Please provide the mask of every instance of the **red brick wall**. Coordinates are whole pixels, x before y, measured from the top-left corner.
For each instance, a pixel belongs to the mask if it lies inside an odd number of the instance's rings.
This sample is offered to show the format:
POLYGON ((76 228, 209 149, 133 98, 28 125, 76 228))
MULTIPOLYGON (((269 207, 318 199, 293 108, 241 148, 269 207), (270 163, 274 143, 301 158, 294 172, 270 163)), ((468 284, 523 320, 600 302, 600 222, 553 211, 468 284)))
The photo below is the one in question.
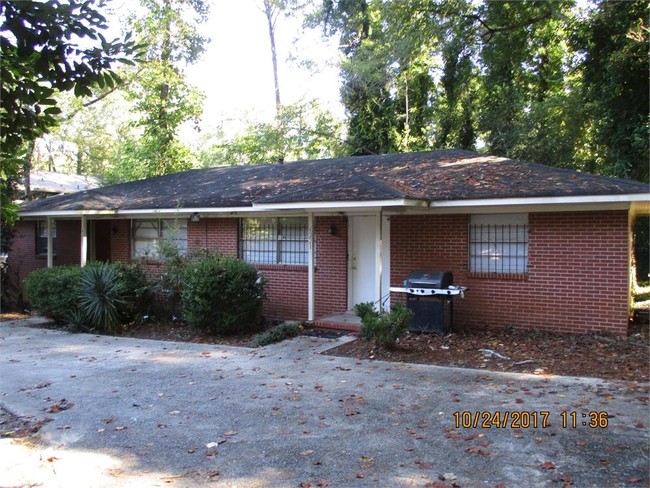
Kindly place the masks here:
POLYGON ((238 256, 238 245, 239 219, 233 218, 209 219, 202 219, 198 222, 188 222, 188 249, 197 250, 197 249, 216 250, 224 255, 233 256, 238 256))
POLYGON ((112 220, 111 243, 111 261, 120 262, 131 262, 131 220, 112 220))
MULTIPOLYGON (((468 215, 432 216, 394 216, 391 223, 391 285, 399 285, 409 272, 417 268, 453 271, 455 283, 470 287, 465 299, 455 299, 454 319, 456 327, 489 326, 507 326, 564 331, 576 333, 603 330, 616 334, 627 333, 628 309, 628 221, 626 212, 529 213, 529 272, 525 275, 505 275, 468 273, 468 215)), ((393 301, 400 298, 397 294, 393 294, 393 301)))
MULTIPOLYGON (((10 245, 8 254, 9 272, 9 285, 11 289, 11 294, 17 305, 22 305, 26 300, 22 291, 22 283, 26 276, 35 269, 47 267, 47 255, 36 254, 36 245, 37 221, 18 221, 14 228, 14 235, 10 245)), ((52 257, 54 265, 71 265, 80 263, 80 221, 74 221, 56 220, 56 227, 57 234, 55 247, 56 255, 52 257)))
POLYGON ((348 277, 347 273, 348 229, 347 217, 317 217, 315 221, 315 250, 316 254, 315 287, 315 318, 320 318, 325 316, 343 312, 347 309, 347 291, 348 277), (327 234, 332 224, 335 228, 333 234, 327 234))
POLYGON ((264 303, 263 314, 266 318, 286 320, 306 320, 308 312, 308 273, 307 266, 283 265, 258 265, 257 267, 263 275, 266 281, 265 289, 267 297, 264 303))

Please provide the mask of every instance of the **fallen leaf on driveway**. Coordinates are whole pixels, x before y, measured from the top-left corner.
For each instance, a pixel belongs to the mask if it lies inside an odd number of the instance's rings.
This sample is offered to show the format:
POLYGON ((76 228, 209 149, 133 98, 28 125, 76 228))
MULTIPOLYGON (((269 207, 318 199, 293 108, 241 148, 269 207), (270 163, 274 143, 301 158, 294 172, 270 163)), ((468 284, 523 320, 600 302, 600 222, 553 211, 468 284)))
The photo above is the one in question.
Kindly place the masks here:
POLYGON ((71 402, 69 402, 65 399, 63 399, 58 402, 54 403, 47 411, 49 413, 57 413, 64 410, 70 409, 70 408, 75 405, 71 402))
POLYGON ((465 449, 465 453, 476 454, 486 456, 490 455, 490 453, 487 449, 483 449, 479 447, 472 447, 465 449))
POLYGON ((555 469, 555 465, 551 462, 549 461, 547 461, 543 463, 538 466, 542 469, 550 470, 555 469))

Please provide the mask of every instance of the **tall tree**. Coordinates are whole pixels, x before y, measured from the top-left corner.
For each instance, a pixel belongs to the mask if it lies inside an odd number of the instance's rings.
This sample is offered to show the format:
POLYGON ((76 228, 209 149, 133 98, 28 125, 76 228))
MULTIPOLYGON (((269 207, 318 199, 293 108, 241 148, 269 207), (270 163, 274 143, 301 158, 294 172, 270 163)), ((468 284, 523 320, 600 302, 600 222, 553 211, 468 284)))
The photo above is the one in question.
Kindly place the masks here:
POLYGON ((135 125, 140 131, 137 135, 129 135, 123 142, 119 163, 113 171, 113 180, 130 180, 172 173, 193 167, 190 150, 179 140, 178 131, 182 124, 193 121, 197 124, 202 111, 202 94, 187 82, 184 71, 185 66, 198 60, 208 41, 199 31, 200 24, 207 20, 210 5, 204 0, 140 0, 143 16, 133 15, 129 21, 137 37, 147 48, 144 61, 139 65, 137 74, 127 88, 127 99, 133 103, 133 110, 137 117, 135 125))
POLYGON ((276 115, 280 117, 281 105, 281 101, 278 68, 276 41, 276 30, 277 20, 280 13, 284 8, 284 3, 278 0, 263 0, 263 11, 266 18, 271 51, 271 55, 274 83, 274 87, 276 110, 276 115))
POLYGON ((129 39, 108 41, 101 33, 108 25, 100 10, 104 2, 72 0, 62 3, 58 1, 4 0, 0 4, 2 24, 0 28, 0 97, 2 104, 0 123, 1 193, 1 217, 4 225, 16 219, 15 207, 11 204, 12 183, 25 169, 24 164, 30 160, 30 150, 34 140, 57 124, 56 115, 60 113, 56 98, 58 92, 73 91, 76 96, 90 96, 94 88, 110 89, 121 81, 113 69, 119 63, 131 63, 129 56, 135 52, 135 44, 129 39))
POLYGON ((592 130, 590 145, 599 149, 588 156, 587 169, 616 176, 629 177, 648 183, 649 126, 648 119, 650 84, 648 59, 650 2, 642 0, 623 2, 599 1, 593 15, 581 31, 585 55, 584 68, 584 87, 583 98, 586 102, 592 130))
POLYGON ((345 154, 341 137, 341 124, 329 113, 321 109, 316 101, 310 101, 281 106, 280 113, 273 122, 252 125, 241 135, 226 141, 219 138, 217 142, 210 145, 202 151, 201 158, 204 167, 224 164, 252 164, 273 162, 279 153, 289 160, 313 159, 335 157, 345 154))

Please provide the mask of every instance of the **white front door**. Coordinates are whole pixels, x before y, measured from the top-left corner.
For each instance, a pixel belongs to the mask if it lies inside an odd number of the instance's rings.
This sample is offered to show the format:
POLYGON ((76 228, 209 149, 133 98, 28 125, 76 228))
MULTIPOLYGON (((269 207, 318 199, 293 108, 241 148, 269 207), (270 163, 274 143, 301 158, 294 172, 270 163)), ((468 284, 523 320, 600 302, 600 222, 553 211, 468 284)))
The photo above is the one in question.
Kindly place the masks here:
POLYGON ((376 281, 378 275, 376 253, 376 216, 349 216, 349 275, 350 279, 349 288, 349 300, 348 307, 352 310, 357 303, 374 302, 378 299, 376 295, 376 281))

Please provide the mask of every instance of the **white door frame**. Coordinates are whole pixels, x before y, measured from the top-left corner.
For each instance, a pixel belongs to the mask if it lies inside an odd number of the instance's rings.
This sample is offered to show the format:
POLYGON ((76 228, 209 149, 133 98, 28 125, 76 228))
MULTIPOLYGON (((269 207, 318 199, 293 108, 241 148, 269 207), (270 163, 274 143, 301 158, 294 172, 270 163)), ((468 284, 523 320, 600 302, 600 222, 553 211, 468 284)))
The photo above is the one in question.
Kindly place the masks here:
POLYGON ((371 245, 367 243, 367 252, 372 253, 374 261, 373 273, 375 274, 373 282, 372 301, 383 306, 381 300, 388 292, 390 284, 390 221, 388 217, 383 216, 381 210, 372 214, 356 214, 348 215, 348 254, 349 258, 348 267, 348 309, 351 310, 359 299, 355 297, 355 276, 361 272, 356 266, 354 252, 356 234, 355 223, 355 217, 361 217, 374 218, 374 228, 371 245))

